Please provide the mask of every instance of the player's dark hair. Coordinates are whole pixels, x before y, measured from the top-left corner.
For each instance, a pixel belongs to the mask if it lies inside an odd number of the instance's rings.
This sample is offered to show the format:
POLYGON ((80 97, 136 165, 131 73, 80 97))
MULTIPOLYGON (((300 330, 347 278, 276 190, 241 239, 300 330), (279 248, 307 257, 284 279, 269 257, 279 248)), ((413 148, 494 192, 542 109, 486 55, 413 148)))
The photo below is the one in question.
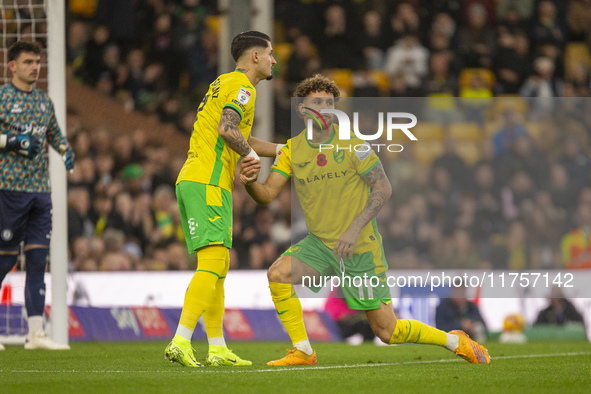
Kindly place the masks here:
POLYGON ((35 53, 36 55, 40 55, 42 51, 42 46, 36 41, 31 42, 23 41, 18 41, 12 44, 8 50, 8 60, 9 62, 17 59, 20 55, 20 54, 24 52, 29 53, 35 53))
POLYGON ((236 63, 240 57, 248 50, 255 47, 262 47, 266 48, 271 41, 271 38, 267 34, 257 31, 246 31, 237 35, 233 40, 231 44, 231 54, 236 63))

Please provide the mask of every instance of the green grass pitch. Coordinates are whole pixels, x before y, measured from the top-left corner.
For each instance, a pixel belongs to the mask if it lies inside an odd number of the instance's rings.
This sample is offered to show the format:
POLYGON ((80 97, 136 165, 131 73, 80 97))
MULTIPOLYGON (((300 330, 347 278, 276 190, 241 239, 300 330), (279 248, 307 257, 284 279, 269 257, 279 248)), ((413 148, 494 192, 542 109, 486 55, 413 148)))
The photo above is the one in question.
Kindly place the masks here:
MULTIPOLYGON (((165 361, 163 357, 166 342, 142 342, 138 343, 73 343, 71 351, 26 351, 20 346, 7 346, 6 350, 0 352, 0 393, 237 393, 387 393, 426 392, 481 393, 518 392, 544 393, 549 392, 572 393, 588 393, 591 387, 591 344, 586 342, 532 342, 522 345, 510 345, 491 342, 486 344, 493 359, 491 365, 471 365, 442 348, 422 345, 410 345, 379 347, 369 344, 353 347, 342 344, 314 343, 318 356, 318 366, 270 368, 266 366, 266 362, 283 356, 288 343, 250 342, 232 343, 230 347, 240 356, 252 360, 254 365, 250 367, 210 367, 190 369, 165 361)), ((206 346, 205 342, 195 342, 196 357, 205 359, 206 346)))

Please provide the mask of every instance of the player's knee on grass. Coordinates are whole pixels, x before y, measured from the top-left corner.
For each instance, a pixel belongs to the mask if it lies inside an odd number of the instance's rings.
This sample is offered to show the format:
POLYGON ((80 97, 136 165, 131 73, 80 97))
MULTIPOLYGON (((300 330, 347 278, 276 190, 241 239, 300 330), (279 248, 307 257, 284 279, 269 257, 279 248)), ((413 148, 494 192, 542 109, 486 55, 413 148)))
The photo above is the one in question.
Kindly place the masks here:
POLYGON ((393 311, 391 305, 381 303, 379 309, 371 310, 366 311, 367 318, 374 333, 382 342, 389 344, 395 329, 397 322, 396 316, 393 311))
POLYGON ((291 283, 291 261, 290 256, 284 256, 279 257, 271 266, 268 271, 267 274, 268 281, 274 283, 291 283))

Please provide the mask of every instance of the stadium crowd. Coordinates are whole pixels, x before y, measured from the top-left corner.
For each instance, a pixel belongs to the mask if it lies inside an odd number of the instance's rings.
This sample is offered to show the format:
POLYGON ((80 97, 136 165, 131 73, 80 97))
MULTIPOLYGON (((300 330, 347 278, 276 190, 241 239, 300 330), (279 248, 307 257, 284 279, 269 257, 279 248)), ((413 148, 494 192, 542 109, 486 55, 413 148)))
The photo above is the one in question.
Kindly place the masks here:
MULTIPOLYGON (((588 238, 591 227, 591 114, 590 85, 591 8, 588 1, 519 0, 351 1, 276 0, 275 5, 275 51, 278 62, 274 79, 276 140, 285 142, 290 130, 290 98, 295 83, 319 71, 336 79, 346 97, 428 97, 424 134, 398 154, 381 155, 394 191, 391 203, 379 213, 378 222, 391 268, 443 267, 528 269, 532 268, 591 267, 588 238)), ((83 1, 69 0, 67 58, 74 79, 118 100, 125 107, 158 116, 161 122, 172 123, 188 138, 196 109, 208 84, 217 76, 219 13, 217 2, 193 0, 111 0, 83 1)), ((69 176, 69 238, 72 270, 170 270, 191 268, 184 244, 173 186, 185 158, 172 156, 170 147, 151 144, 140 129, 114 137, 110 131, 78 123, 75 111, 68 112, 68 134, 77 157, 75 172, 69 176)), ((231 269, 267 268, 291 242, 291 233, 305 232, 300 221, 291 222, 289 190, 269 207, 258 207, 239 184, 234 191, 234 246, 231 252, 231 269)))

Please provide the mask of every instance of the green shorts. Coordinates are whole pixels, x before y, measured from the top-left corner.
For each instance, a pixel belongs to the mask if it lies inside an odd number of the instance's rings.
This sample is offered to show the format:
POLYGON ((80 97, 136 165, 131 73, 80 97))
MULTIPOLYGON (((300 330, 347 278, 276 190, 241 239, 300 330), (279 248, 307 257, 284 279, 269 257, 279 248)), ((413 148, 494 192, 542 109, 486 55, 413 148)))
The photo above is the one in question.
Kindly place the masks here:
MULTIPOLYGON (((370 310, 379 309, 381 303, 389 304, 391 300, 390 291, 386 281, 387 263, 385 259, 382 245, 377 249, 360 254, 355 254, 352 259, 344 259, 344 265, 340 263, 338 258, 333 256, 333 251, 326 246, 321 240, 312 234, 308 234, 304 239, 292 246, 282 254, 293 256, 319 272, 322 278, 335 277, 340 279, 341 288, 349 308, 356 310, 370 310)), ((302 284, 316 292, 323 287, 311 286, 306 281, 302 284)), ((325 286, 331 286, 331 279, 327 279, 325 286)), ((323 285, 326 282, 320 281, 323 285)))
POLYGON ((184 235, 189 253, 194 253, 200 248, 211 245, 222 245, 228 248, 232 248, 232 232, 233 206, 231 192, 217 186, 188 181, 182 181, 176 185, 176 193, 184 235))

